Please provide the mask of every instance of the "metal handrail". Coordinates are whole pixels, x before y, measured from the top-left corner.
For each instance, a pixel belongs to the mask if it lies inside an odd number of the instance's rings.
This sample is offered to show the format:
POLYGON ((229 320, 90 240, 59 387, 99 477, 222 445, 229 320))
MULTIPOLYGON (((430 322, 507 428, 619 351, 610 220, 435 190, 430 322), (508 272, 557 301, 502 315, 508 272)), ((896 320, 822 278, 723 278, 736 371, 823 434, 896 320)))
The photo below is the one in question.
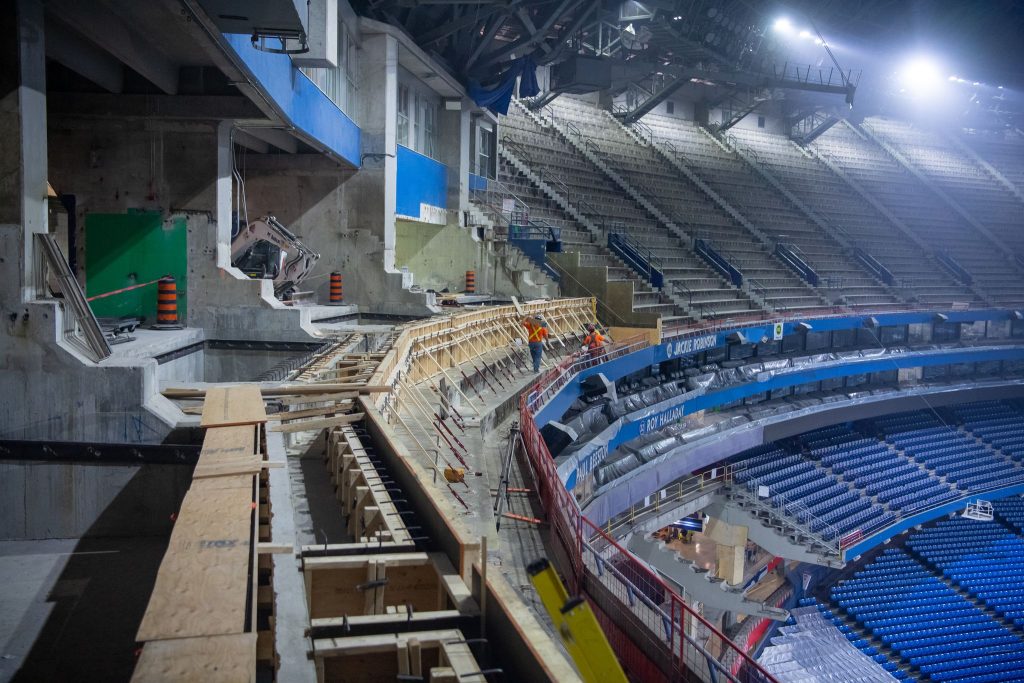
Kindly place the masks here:
MULTIPOLYGON (((609 520, 601 531, 612 537, 619 537, 617 531, 628 526, 634 526, 644 516, 650 513, 660 514, 663 508, 670 508, 673 502, 687 498, 695 492, 705 490, 711 483, 731 483, 733 479, 733 465, 727 465, 713 471, 687 477, 649 494, 646 498, 653 501, 648 504, 639 503, 633 505, 626 511, 609 520)), ((599 537, 595 534, 590 540, 595 543, 599 537)))
MULTIPOLYGON (((758 479, 752 479, 742 484, 734 485, 731 490, 764 512, 809 536, 838 556, 841 552, 839 531, 835 526, 814 515, 806 505, 796 500, 790 500, 782 493, 773 494, 764 500, 756 492, 761 485, 758 479), (825 534, 812 531, 813 523, 822 525, 822 532, 829 532, 830 538, 826 538, 825 534), (755 484, 753 492, 747 488, 747 482, 755 484), (782 505, 777 506, 771 501, 777 498, 782 505), (801 516, 805 518, 805 522, 800 522, 801 516)), ((740 462, 733 471, 733 476, 745 469, 740 462)))
POLYGON ((52 234, 46 233, 37 233, 37 238, 43 255, 44 271, 41 278, 44 288, 50 273, 64 300, 58 302, 63 314, 64 322, 63 337, 65 341, 74 344, 88 355, 92 361, 98 362, 112 355, 112 350, 79 284, 52 234))
MULTIPOLYGON (((654 255, 650 249, 642 246, 627 234, 618 232, 609 233, 609 239, 614 238, 621 242, 632 250, 640 257, 645 260, 637 262, 635 270, 645 275, 650 281, 655 270, 664 275, 664 266, 663 261, 654 255)), ((637 261, 631 258, 630 261, 637 261)))

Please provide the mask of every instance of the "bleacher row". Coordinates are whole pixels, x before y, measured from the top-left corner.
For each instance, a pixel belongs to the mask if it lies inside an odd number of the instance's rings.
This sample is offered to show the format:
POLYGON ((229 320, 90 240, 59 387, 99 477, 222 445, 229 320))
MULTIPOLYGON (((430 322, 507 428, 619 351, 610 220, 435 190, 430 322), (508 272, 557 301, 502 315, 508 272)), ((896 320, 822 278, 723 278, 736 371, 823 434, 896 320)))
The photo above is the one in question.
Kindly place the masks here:
POLYGON ((975 493, 1024 483, 1024 456, 1010 430, 1024 433, 1024 410, 1018 402, 983 402, 952 407, 943 421, 934 411, 923 410, 830 427, 805 434, 788 442, 770 444, 741 453, 734 460, 736 482, 763 497, 766 493, 773 508, 831 541, 857 533, 865 537, 898 519, 975 493))
MULTIPOLYGON (((890 665, 897 663, 922 680, 972 682, 1021 681, 1024 663, 1024 539, 1002 524, 1007 521, 1000 512, 996 520, 984 521, 955 517, 911 534, 905 549, 887 548, 852 577, 835 585, 830 592, 833 610, 856 623, 858 633, 837 616, 831 621, 855 646, 889 655, 890 665)), ((997 502, 997 509, 1020 511, 1024 506, 1024 499, 1017 497, 997 502)))
POLYGON ((642 119, 643 136, 628 130, 608 113, 583 100, 562 96, 542 111, 529 114, 517 103, 502 121, 503 146, 542 179, 585 217, 582 224, 504 157, 499 164, 499 180, 514 188, 533 214, 563 228, 563 250, 580 252, 582 264, 608 267, 608 279, 634 281, 634 308, 670 317, 721 318, 758 310, 816 312, 836 304, 867 310, 899 309, 916 304, 941 307, 955 303, 1008 305, 1024 302, 1024 270, 1008 249, 1024 257, 1024 202, 988 169, 996 169, 1010 183, 1024 180, 1024 154, 1013 155, 1008 149, 1024 150, 1021 141, 1007 141, 1005 148, 991 141, 952 139, 899 122, 872 118, 859 129, 844 122, 831 127, 806 150, 782 136, 738 127, 730 131, 727 145, 690 121, 650 113, 642 119), (664 271, 668 285, 656 292, 606 246, 607 232, 623 232, 648 249, 664 271), (691 239, 702 238, 744 274, 747 283, 738 289, 693 250, 691 239), (813 288, 771 250, 776 243, 788 244, 821 278, 813 288), (894 279, 889 286, 864 266, 859 249, 888 269, 894 279), (658 217, 618 185, 602 166, 623 180, 662 217, 658 217), (793 194, 795 202, 771 185, 736 149, 793 194), (966 271, 980 290, 963 281, 941 252, 966 271), (886 149, 896 149, 920 174, 909 173, 886 149), (692 182, 680 169, 688 169, 704 186, 692 182), (595 163, 580 149, 581 145, 600 160, 595 163), (875 201, 857 197, 862 190, 875 201))

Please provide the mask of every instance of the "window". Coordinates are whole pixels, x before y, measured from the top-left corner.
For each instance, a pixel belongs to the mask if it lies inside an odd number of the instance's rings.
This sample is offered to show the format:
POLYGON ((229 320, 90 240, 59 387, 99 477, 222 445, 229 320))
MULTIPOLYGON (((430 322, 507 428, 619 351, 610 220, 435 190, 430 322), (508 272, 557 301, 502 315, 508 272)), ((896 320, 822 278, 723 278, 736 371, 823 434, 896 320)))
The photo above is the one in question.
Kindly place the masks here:
POLYGON ((409 91, 407 86, 399 85, 398 91, 397 114, 397 143, 404 146, 409 147, 409 91))
POLYGON ((764 116, 758 116, 757 123, 758 128, 765 128, 765 126, 766 120, 764 116))
POLYGON ((476 127, 476 144, 475 149, 476 153, 474 171, 477 175, 491 179, 495 178, 495 166, 494 153, 495 133, 490 123, 480 122, 476 127))
POLYGON ((398 144, 435 159, 438 153, 437 144, 439 120, 439 98, 420 91, 415 81, 409 80, 398 85, 396 111, 396 140, 398 144))
POLYGON ((436 140, 437 108, 435 104, 428 100, 424 99, 421 107, 422 117, 422 139, 419 145, 418 151, 427 156, 432 158, 436 158, 436 140))
POLYGON ((666 113, 672 115, 670 114, 674 114, 674 102, 670 100, 666 102, 666 113))
POLYGON ((356 46, 351 40, 344 22, 339 24, 337 67, 329 68, 315 68, 305 67, 301 68, 302 73, 312 82, 336 105, 343 111, 347 111, 355 90, 355 83, 353 79, 355 68, 356 46))

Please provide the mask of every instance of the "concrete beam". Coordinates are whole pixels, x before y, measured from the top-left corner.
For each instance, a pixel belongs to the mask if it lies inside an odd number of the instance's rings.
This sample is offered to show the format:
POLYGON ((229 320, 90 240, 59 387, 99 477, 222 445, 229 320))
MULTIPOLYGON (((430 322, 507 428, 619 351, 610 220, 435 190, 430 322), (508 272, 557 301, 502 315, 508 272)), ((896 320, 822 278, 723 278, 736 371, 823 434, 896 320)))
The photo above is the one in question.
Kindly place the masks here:
POLYGON ((76 73, 112 93, 122 93, 124 77, 123 64, 108 53, 100 49, 64 24, 47 16, 46 21, 46 55, 76 73))
POLYGON ((82 117, 93 117, 163 119, 263 119, 262 113, 249 99, 239 96, 184 95, 179 96, 153 95, 129 95, 74 93, 52 93, 47 98, 48 111, 50 115, 67 114, 82 117))
POLYGON ((156 49, 149 41, 122 18, 100 6, 67 0, 54 0, 46 6, 81 32, 84 36, 134 70, 167 94, 176 94, 178 87, 178 65, 156 49))
POLYGON ((235 130, 233 133, 233 142, 252 151, 262 154, 268 154, 270 146, 265 142, 242 130, 235 130))
MULTIPOLYGON (((246 173, 289 176, 309 176, 326 175, 335 176, 342 175, 347 178, 355 173, 354 169, 339 163, 321 154, 313 153, 309 154, 296 154, 292 155, 272 154, 261 157, 250 157, 246 162, 246 173)), ((252 133, 253 129, 248 128, 246 132, 252 133)))
POLYGON ((292 154, 297 153, 297 139, 283 129, 255 127, 246 129, 246 132, 252 136, 269 144, 282 151, 292 154))

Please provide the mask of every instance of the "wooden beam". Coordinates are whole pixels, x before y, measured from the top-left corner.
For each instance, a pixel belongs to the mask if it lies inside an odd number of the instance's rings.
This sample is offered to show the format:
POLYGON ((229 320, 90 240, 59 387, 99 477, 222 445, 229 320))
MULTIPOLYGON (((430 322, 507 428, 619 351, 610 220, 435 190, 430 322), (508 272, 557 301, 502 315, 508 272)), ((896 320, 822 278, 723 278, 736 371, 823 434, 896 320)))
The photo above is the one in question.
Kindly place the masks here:
POLYGON ((321 419, 316 419, 301 421, 291 422, 273 427, 268 431, 286 433, 291 433, 303 431, 325 429, 363 420, 364 413, 353 414, 321 419))
MULTIPOLYGON (((360 394, 388 393, 392 391, 392 387, 385 385, 371 385, 359 383, 335 383, 331 384, 279 385, 268 387, 262 387, 257 384, 244 384, 236 386, 253 386, 259 389, 263 397, 294 396, 324 394, 344 392, 356 392, 360 394)), ((219 387, 204 388, 170 387, 161 392, 165 397, 175 399, 190 399, 205 398, 208 391, 219 387)))
POLYGON ((351 409, 352 405, 351 401, 344 401, 331 406, 327 406, 295 411, 284 411, 276 413, 272 413, 267 416, 269 421, 287 421, 310 417, 316 417, 343 413, 347 410, 351 409))
POLYGON ((266 422, 267 416, 259 389, 254 385, 234 385, 225 387, 212 387, 206 395, 200 427, 218 427, 251 424, 266 422))

